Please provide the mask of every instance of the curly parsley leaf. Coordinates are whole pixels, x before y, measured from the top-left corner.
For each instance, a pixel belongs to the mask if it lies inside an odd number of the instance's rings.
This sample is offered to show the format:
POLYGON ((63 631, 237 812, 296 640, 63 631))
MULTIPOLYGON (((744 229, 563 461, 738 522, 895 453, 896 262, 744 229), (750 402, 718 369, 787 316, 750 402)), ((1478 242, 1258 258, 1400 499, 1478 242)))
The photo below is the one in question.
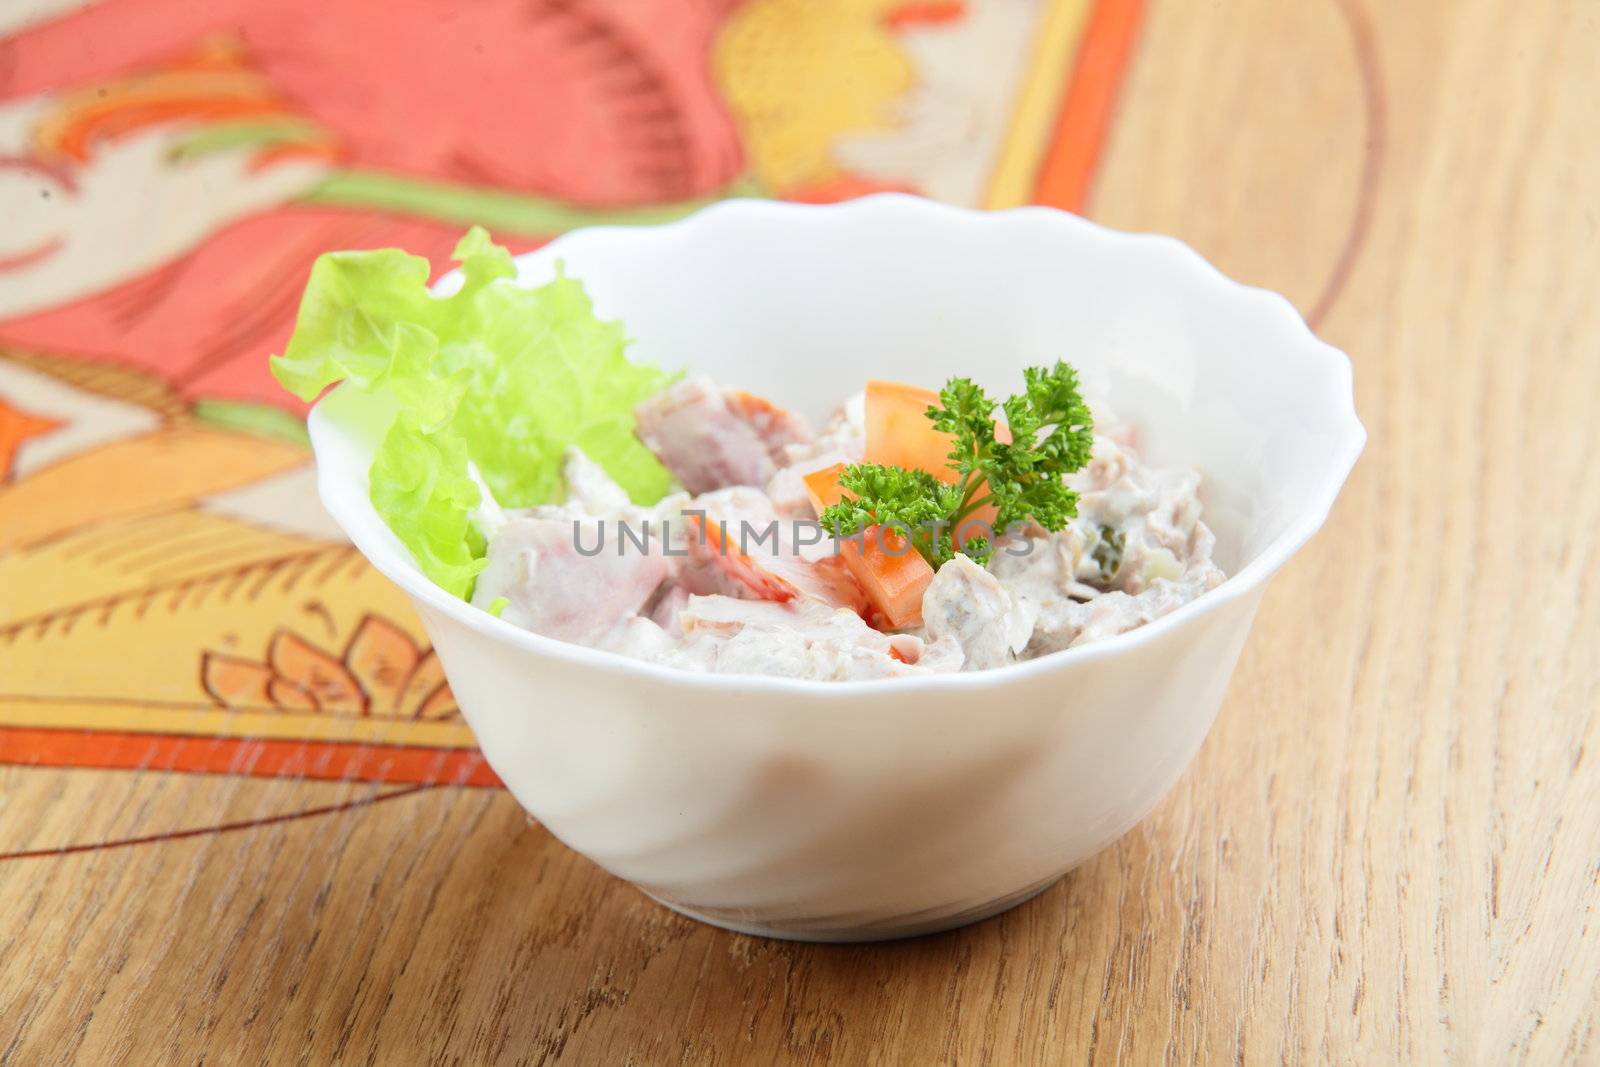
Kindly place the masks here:
POLYGON ((998 440, 995 430, 995 402, 971 379, 951 378, 940 392, 940 403, 926 411, 935 428, 951 436, 948 467, 957 473, 956 482, 946 483, 929 472, 874 464, 856 464, 845 469, 839 484, 850 495, 823 511, 821 524, 837 537, 850 536, 872 525, 894 525, 910 531, 911 541, 934 568, 949 560, 957 550, 984 564, 993 552, 987 537, 968 537, 958 547, 950 534, 986 504, 995 506, 994 529, 1003 531, 1030 521, 1049 531, 1060 530, 1077 512, 1077 494, 1065 485, 1065 477, 1088 463, 1093 447, 1092 415, 1081 395, 1076 371, 1060 360, 1051 368, 1027 368, 1024 391, 999 405, 1006 418, 1010 441, 998 440))
POLYGON ((820 524, 836 537, 849 537, 872 525, 890 526, 909 537, 920 553, 931 560, 941 555, 948 559, 950 536, 945 519, 959 504, 956 486, 940 481, 929 472, 871 463, 849 464, 840 475, 840 486, 851 495, 824 509, 819 519, 820 524))

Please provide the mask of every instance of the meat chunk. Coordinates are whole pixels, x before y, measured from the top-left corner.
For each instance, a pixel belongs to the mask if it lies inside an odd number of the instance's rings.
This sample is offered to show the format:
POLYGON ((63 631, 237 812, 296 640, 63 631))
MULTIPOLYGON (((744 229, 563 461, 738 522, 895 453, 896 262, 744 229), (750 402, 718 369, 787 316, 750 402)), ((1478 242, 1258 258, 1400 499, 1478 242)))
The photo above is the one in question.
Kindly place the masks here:
POLYGON ((684 635, 680 617, 687 605, 691 594, 689 589, 681 584, 671 584, 663 588, 656 601, 649 609, 649 618, 668 635, 674 638, 678 638, 684 635))
POLYGON ((779 513, 789 517, 807 518, 815 515, 803 476, 818 468, 808 468, 808 464, 797 464, 779 468, 765 485, 765 491, 779 513))
POLYGON ((735 595, 780 602, 798 599, 815 600, 829 606, 865 611, 866 600, 839 556, 829 555, 811 560, 801 553, 793 523, 779 517, 772 501, 761 491, 741 486, 696 496, 683 511, 691 522, 687 546, 690 572, 704 585, 703 573, 710 569, 736 584, 735 595))
POLYGON ((488 547, 486 568, 479 576, 471 603, 485 609, 499 597, 508 599, 501 618, 538 634, 591 645, 619 624, 637 614, 668 576, 669 568, 658 539, 647 553, 630 544, 622 551, 613 520, 521 517, 509 520, 488 547))
POLYGON ((764 486, 791 448, 809 441, 812 433, 801 418, 746 392, 721 390, 707 378, 697 377, 680 382, 635 408, 637 436, 692 494, 733 486, 764 486))
POLYGON ((671 655, 678 645, 678 638, 650 618, 642 616, 634 616, 624 620, 598 639, 596 647, 635 659, 651 661, 658 660, 671 655))
POLYGON ((953 640, 963 650, 963 670, 980 670, 1004 665, 1027 646, 1033 629, 1036 608, 1031 603, 1013 598, 994 575, 964 555, 957 555, 939 568, 923 597, 923 625, 929 638, 953 640))
POLYGON ((1131 435, 1113 430, 1096 437, 1091 463, 1068 480, 1081 494, 1077 517, 1061 531, 1049 534, 1037 530, 1022 542, 1000 544, 989 567, 1015 601, 1033 606, 1038 615, 1025 654, 1037 656, 1134 629, 1182 606, 1222 582, 1223 574, 1211 560, 1215 537, 1200 519, 1200 474, 1186 468, 1156 468, 1145 465, 1130 446, 1131 435))
POLYGON ((762 486, 776 468, 763 441, 754 429, 733 410, 722 391, 706 378, 689 378, 640 405, 635 411, 637 436, 691 493, 701 493, 729 486, 762 486))
POLYGON ((960 653, 950 642, 930 643, 909 634, 883 634, 867 626, 856 613, 807 600, 784 604, 713 596, 691 597, 679 616, 686 639, 675 649, 641 656, 686 669, 716 673, 769 675, 824 680, 852 680, 954 670, 960 665, 960 653))
POLYGON ((601 466, 593 461, 577 445, 566 448, 563 459, 563 474, 567 490, 567 505, 581 510, 584 515, 598 516, 620 513, 630 507, 631 501, 628 495, 606 472, 601 466))
MULTIPOLYGON (((783 456, 777 460, 780 466, 794 464, 836 453, 840 458, 835 462, 860 463, 865 455, 865 392, 858 392, 846 400, 832 415, 821 432, 808 441, 791 444, 785 447, 783 456)), ((832 464, 819 464, 815 469, 832 464)))
POLYGON ((780 407, 764 398, 742 390, 726 390, 724 394, 731 411, 754 431, 763 444, 774 464, 780 466, 786 463, 790 450, 809 446, 816 437, 804 417, 780 407))
POLYGON ((788 464, 779 468, 767 484, 766 492, 779 514, 792 518, 815 519, 816 513, 804 479, 806 475, 837 465, 856 462, 841 451, 827 451, 788 464))
POLYGON ((1088 600, 1100 595, 1101 591, 1086 581, 1101 572, 1092 551, 1100 543, 1097 527, 1074 522, 1054 534, 1037 529, 1024 538, 1004 538, 998 544, 988 567, 1015 600, 1037 604, 1053 597, 1066 597, 1077 600, 1088 600))
POLYGON ((1129 631, 1170 613, 1220 584, 1223 579, 1223 573, 1211 564, 1193 569, 1176 580, 1158 578, 1136 595, 1114 591, 1083 602, 1059 598, 1042 603, 1027 651, 1030 656, 1038 656, 1129 631))
POLYGON ((865 452, 865 393, 858 393, 845 402, 833 415, 821 433, 809 439, 786 444, 780 456, 775 456, 778 467, 765 489, 781 515, 801 519, 816 518, 804 480, 805 475, 836 465, 862 462, 865 452))
POLYGON ((651 514, 652 509, 634 506, 627 494, 598 463, 589 458, 582 449, 574 445, 564 449, 562 470, 567 494, 561 503, 538 505, 520 512, 509 512, 508 516, 520 514, 535 518, 568 519, 628 517, 631 521, 639 521, 651 514))

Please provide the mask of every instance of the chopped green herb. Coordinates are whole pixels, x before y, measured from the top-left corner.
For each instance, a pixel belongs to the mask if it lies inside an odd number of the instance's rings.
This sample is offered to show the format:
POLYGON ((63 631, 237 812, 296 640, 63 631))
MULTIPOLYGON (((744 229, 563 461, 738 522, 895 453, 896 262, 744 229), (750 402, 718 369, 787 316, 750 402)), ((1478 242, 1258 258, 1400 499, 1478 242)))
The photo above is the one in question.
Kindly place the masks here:
POLYGON ((1122 565, 1126 534, 1105 525, 1099 525, 1099 539, 1091 553, 1091 557, 1099 566, 1099 579, 1103 582, 1110 582, 1115 578, 1122 565))
POLYGON ((994 413, 997 405, 970 379, 952 378, 940 393, 940 405, 928 407, 927 415, 936 428, 953 436, 948 466, 960 475, 954 483, 943 482, 928 472, 870 463, 848 465, 839 480, 848 497, 822 511, 821 524, 837 537, 850 536, 873 524, 892 524, 908 530, 914 547, 936 568, 960 551, 980 563, 987 562, 993 550, 989 538, 968 538, 958 549, 951 535, 986 504, 996 507, 993 529, 1001 532, 1029 520, 1050 531, 1060 530, 1077 512, 1077 494, 1066 486, 1064 477, 1086 465, 1093 447, 1092 417, 1079 391, 1076 371, 1059 360, 1052 369, 1030 368, 1025 371, 1025 391, 1001 403, 1012 441, 996 440, 994 413))

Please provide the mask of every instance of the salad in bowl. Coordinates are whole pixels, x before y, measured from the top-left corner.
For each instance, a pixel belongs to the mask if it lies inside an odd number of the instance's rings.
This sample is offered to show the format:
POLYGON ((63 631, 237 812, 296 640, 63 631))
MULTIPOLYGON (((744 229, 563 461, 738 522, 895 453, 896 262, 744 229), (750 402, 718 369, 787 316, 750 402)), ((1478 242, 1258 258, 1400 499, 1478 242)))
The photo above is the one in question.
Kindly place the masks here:
POLYGON ((678 910, 739 930, 820 940, 901 936, 969 922, 1026 898, 1132 826, 1174 782, 1212 721, 1266 580, 1321 523, 1364 440, 1350 402, 1349 362, 1313 337, 1283 300, 1229 283, 1176 241, 1116 234, 1045 208, 986 215, 885 195, 829 208, 732 201, 667 227, 581 230, 516 261, 474 229, 458 247, 459 271, 430 289, 428 263, 395 250, 329 254, 312 271, 295 336, 272 368, 287 389, 316 404, 309 423, 325 505, 371 562, 410 593, 489 762, 527 809, 573 847, 678 910))

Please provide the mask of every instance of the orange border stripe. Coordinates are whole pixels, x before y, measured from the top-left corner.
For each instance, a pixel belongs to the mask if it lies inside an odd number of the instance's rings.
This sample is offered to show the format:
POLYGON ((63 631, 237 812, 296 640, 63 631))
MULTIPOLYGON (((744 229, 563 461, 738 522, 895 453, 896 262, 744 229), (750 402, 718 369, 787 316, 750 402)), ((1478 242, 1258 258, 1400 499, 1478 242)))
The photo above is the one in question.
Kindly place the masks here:
POLYGON ((1081 213, 1101 154, 1122 79, 1129 62, 1144 6, 1143 0, 1100 0, 1089 19, 1069 80, 1066 96, 1058 116, 1055 137, 1043 162, 1035 184, 1034 202, 1081 213))
POLYGON ((501 784, 477 750, 374 744, 162 735, 127 732, 0 728, 0 764, 30 766, 197 772, 280 777, 493 787, 501 784))

